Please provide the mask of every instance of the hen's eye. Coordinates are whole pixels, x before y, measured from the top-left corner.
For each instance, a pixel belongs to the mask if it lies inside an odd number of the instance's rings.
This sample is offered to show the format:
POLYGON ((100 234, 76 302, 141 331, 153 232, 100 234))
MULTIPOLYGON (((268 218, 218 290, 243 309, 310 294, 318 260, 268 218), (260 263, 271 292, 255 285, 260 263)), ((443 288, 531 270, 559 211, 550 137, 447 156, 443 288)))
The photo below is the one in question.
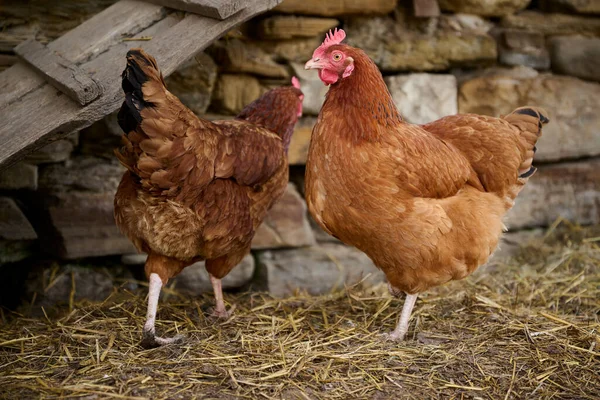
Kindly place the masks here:
POLYGON ((338 53, 334 54, 333 57, 334 61, 340 61, 342 57, 342 55, 338 53))

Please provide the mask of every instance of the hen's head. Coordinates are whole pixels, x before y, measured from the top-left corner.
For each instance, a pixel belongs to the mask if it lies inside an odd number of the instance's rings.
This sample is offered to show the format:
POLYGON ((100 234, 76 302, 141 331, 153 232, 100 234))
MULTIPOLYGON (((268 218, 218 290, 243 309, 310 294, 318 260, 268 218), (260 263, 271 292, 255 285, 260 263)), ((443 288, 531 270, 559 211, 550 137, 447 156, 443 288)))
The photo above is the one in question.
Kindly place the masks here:
POLYGON ((305 96, 300 89, 300 84, 297 78, 293 76, 292 81, 292 86, 285 86, 272 89, 264 94, 259 98, 245 107, 235 118, 260 125, 279 135, 284 141, 287 149, 294 127, 298 120, 302 115, 302 102, 305 96))
POLYGON ((334 32, 330 31, 326 36, 324 41, 314 52, 312 58, 305 65, 305 69, 318 69, 319 77, 325 85, 331 85, 351 75, 354 69, 354 59, 349 53, 350 47, 341 43, 346 36, 345 32, 336 28, 334 32))

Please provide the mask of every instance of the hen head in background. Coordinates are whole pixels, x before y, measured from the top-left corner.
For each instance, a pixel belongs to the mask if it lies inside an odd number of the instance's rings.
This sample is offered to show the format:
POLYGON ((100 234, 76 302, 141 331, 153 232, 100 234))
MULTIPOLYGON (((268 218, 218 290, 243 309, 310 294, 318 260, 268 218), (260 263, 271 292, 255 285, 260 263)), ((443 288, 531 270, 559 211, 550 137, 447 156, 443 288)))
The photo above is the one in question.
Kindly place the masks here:
POLYGON ((331 85, 351 75, 354 69, 354 59, 348 52, 351 48, 340 43, 346 38, 345 31, 336 29, 332 33, 331 29, 324 41, 314 52, 312 58, 305 65, 305 69, 318 69, 319 77, 326 85, 331 85))

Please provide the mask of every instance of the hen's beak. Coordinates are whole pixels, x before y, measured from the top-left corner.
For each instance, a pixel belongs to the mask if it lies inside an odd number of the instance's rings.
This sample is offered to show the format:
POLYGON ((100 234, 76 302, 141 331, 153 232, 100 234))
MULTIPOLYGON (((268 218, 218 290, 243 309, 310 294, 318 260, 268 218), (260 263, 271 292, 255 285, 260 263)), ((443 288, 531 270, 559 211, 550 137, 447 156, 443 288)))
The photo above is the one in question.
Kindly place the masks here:
POLYGON ((316 59, 312 59, 308 61, 305 65, 305 70, 314 69, 322 69, 323 67, 322 61, 318 58, 316 59))

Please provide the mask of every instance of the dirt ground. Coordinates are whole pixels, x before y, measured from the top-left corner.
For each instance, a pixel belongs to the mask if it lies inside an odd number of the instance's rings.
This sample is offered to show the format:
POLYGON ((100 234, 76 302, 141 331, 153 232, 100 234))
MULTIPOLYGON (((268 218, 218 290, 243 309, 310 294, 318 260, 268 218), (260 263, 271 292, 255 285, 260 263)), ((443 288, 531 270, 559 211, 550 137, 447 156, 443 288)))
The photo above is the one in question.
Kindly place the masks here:
POLYGON ((217 321, 206 316, 206 308, 213 304, 211 294, 189 299, 169 290, 160 304, 157 329, 161 335, 185 334, 185 343, 146 351, 138 345, 145 312, 144 290, 134 294, 118 288, 103 304, 75 304, 54 310, 43 310, 42 316, 25 306, 17 313, 4 310, 0 330, 0 398, 14 398, 224 399, 237 398, 297 399, 399 398, 488 399, 600 399, 600 228, 567 227, 549 232, 546 238, 524 248, 521 256, 508 263, 486 266, 464 281, 454 282, 423 295, 417 303, 406 342, 384 342, 379 335, 393 329, 403 301, 390 298, 385 287, 363 288, 359 285, 333 294, 313 298, 302 294, 286 299, 275 299, 264 293, 227 294, 226 300, 237 307, 229 321, 217 321))

